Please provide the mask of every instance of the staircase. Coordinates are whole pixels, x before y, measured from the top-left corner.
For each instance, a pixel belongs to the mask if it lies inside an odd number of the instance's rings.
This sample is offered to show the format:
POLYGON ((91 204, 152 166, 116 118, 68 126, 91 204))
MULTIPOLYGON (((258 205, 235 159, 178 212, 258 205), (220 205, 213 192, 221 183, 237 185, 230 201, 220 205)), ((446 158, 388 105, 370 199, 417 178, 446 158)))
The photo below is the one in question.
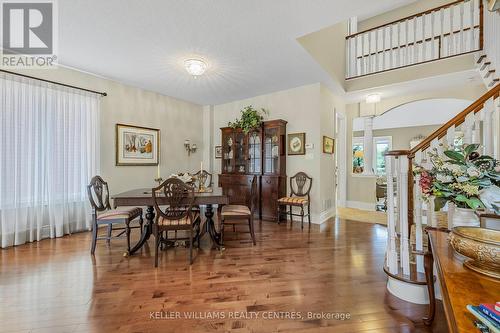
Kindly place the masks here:
MULTIPOLYGON (((428 205, 423 202, 419 185, 419 176, 414 176, 413 170, 415 165, 429 166, 427 159, 428 152, 435 150, 442 155, 444 150, 454 148, 457 131, 463 134, 462 143, 467 144, 476 143, 481 145, 483 154, 499 158, 500 125, 498 119, 500 112, 500 86, 495 79, 489 78, 488 85, 492 82, 491 89, 465 109, 433 133, 411 150, 389 151, 386 156, 387 196, 387 222, 388 240, 386 254, 386 261, 384 269, 389 278, 387 287, 390 292, 403 299, 415 303, 424 303, 428 301, 425 285, 423 255, 425 251, 424 230, 426 226, 451 228, 450 222, 443 224, 443 217, 447 212, 434 212, 433 199, 428 205)), ((487 64, 483 63, 481 71, 488 71, 487 64)), ((479 64, 488 58, 484 57, 479 64)))

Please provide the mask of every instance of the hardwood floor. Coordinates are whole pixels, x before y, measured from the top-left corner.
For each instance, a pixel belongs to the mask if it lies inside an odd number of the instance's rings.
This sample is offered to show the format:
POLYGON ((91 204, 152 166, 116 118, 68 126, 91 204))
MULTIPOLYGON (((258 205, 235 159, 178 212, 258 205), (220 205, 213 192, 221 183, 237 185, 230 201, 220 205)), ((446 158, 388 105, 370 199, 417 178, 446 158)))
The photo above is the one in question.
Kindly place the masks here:
POLYGON ((306 226, 302 232, 298 223, 292 227, 268 222, 256 223, 257 246, 252 246, 249 234, 232 234, 231 229, 226 232, 226 250, 222 253, 211 249, 206 238, 192 266, 188 265, 188 250, 180 247, 161 252, 158 270, 153 267, 152 246, 131 257, 124 257, 125 239, 113 240, 109 248, 103 240, 98 243, 94 259, 89 252, 91 236, 88 232, 2 250, 0 254, 0 332, 213 332, 217 331, 258 332, 446 332, 442 310, 438 311, 434 326, 427 329, 420 320, 426 311, 426 306, 414 305, 398 300, 386 291, 386 276, 382 270, 386 238, 384 226, 350 221, 333 221, 321 226, 313 225, 310 234, 306 226), (344 320, 307 318, 308 311, 319 316, 323 313, 348 313, 351 318, 344 320), (287 319, 286 316, 300 315, 303 319, 287 319), (259 319, 235 317, 245 314, 259 319), (281 315, 280 320, 268 318, 281 315), (190 314, 197 319, 184 318, 190 314), (212 315, 220 318, 203 318, 212 315))

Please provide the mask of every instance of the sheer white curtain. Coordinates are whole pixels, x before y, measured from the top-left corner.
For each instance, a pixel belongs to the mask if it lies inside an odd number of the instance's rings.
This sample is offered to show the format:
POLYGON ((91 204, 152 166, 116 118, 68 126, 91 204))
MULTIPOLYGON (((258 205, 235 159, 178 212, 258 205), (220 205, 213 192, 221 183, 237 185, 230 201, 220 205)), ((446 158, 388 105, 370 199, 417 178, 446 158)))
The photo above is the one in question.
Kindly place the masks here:
POLYGON ((100 96, 94 94, 6 74, 0 74, 0 244, 2 248, 47 238, 59 237, 66 234, 90 228, 90 217, 86 191, 86 186, 93 175, 98 174, 99 162, 99 122, 100 96))

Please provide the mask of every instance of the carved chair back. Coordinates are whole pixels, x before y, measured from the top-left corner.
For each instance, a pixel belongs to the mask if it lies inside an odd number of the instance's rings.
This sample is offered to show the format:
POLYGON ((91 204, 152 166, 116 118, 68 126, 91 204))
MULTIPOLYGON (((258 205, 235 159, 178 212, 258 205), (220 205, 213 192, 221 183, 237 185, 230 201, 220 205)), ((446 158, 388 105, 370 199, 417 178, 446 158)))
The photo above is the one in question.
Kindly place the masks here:
POLYGON ((300 197, 306 197, 310 200, 310 194, 312 183, 312 178, 307 175, 307 174, 303 172, 299 172, 289 179, 291 180, 290 181, 291 197, 295 196, 300 197))
POLYGON ((200 184, 202 184, 204 188, 208 188, 211 187, 212 183, 212 174, 205 170, 201 170, 199 171, 193 175, 195 178, 195 186, 198 188, 200 188, 200 184))
POLYGON ((94 212, 98 212, 107 210, 111 208, 109 200, 109 191, 108 184, 100 176, 96 175, 91 180, 89 185, 87 185, 87 192, 90 203, 92 208, 94 212))
POLYGON ((194 191, 193 187, 186 184, 181 179, 169 178, 157 187, 152 189, 152 195, 156 212, 157 212, 157 218, 162 217, 169 220, 179 220, 188 216, 191 212, 194 202, 194 191), (166 209, 162 210, 159 206, 158 200, 159 196, 164 196, 166 199, 164 204, 168 205, 166 209))

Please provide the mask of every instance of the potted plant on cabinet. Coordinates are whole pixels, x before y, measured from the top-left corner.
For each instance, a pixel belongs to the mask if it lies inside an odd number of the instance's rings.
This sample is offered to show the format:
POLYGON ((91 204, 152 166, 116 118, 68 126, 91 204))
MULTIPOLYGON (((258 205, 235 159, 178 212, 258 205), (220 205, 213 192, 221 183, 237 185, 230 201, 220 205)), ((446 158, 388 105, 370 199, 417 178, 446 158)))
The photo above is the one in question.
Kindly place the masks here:
POLYGON ((233 122, 229 122, 227 126, 234 128, 241 128, 244 133, 247 134, 252 130, 257 128, 261 125, 263 121, 265 116, 269 115, 269 111, 263 108, 259 110, 256 109, 251 105, 245 107, 240 111, 241 117, 233 122))

